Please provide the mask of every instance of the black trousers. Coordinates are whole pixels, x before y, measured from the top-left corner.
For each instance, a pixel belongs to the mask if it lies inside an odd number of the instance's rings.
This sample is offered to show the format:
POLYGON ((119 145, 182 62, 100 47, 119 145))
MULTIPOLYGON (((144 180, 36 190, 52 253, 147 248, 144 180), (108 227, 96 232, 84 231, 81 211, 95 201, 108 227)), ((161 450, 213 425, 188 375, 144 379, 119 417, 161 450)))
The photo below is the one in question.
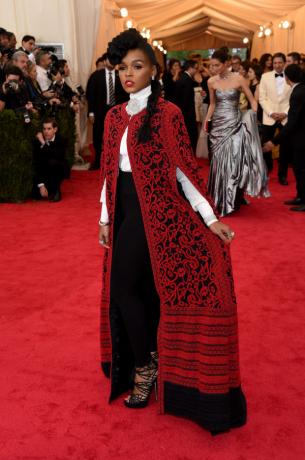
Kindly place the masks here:
MULTIPOLYGON (((290 142, 286 141, 281 143, 279 151, 278 174, 278 178, 287 178, 289 162, 293 161, 289 156, 289 143, 290 142)), ((262 141, 263 144, 268 141, 272 140, 274 136, 277 129, 281 130, 283 127, 282 123, 276 122, 275 124, 270 126, 268 125, 261 125, 262 141)), ((273 168, 272 152, 265 152, 264 157, 268 171, 271 172, 273 168)))
POLYGON ((157 333, 160 311, 160 301, 155 287, 150 258, 142 217, 140 206, 135 187, 132 174, 120 171, 117 188, 116 214, 115 218, 113 252, 110 290, 111 302, 119 311, 125 327, 133 353, 136 367, 144 367, 151 359, 150 351, 157 351, 157 333))
POLYGON ((33 193, 34 198, 40 198, 39 190, 36 184, 43 181, 47 189, 50 197, 54 195, 60 191, 60 187, 61 183, 65 178, 69 177, 69 166, 66 160, 61 160, 50 158, 39 162, 39 164, 35 165, 35 169, 38 171, 37 176, 34 180, 33 193))
POLYGON ((301 199, 301 203, 305 205, 305 149, 299 148, 294 150, 293 169, 296 179, 296 181, 297 197, 301 199))
POLYGON ((189 118, 185 117, 185 123, 191 143, 194 154, 195 154, 197 145, 198 137, 198 129, 196 119, 191 119, 193 118, 187 119, 189 118))

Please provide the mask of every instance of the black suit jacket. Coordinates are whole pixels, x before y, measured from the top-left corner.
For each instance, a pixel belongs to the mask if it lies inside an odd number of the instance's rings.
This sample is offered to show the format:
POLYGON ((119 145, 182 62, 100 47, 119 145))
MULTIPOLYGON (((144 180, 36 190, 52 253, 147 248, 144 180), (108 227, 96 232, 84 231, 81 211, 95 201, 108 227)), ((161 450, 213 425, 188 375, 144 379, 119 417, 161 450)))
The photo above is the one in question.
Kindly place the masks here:
MULTIPOLYGON (((94 113, 96 119, 103 119, 109 109, 109 106, 107 106, 107 94, 106 77, 106 73, 105 69, 101 69, 94 72, 90 76, 88 81, 86 90, 86 94, 88 105, 88 113, 94 113)), ((128 100, 129 96, 127 94, 123 89, 117 71, 115 74, 115 98, 116 104, 122 103, 128 100)))
POLYGON ((290 97, 290 107, 288 113, 288 120, 286 124, 277 136, 276 135, 272 142, 276 145, 284 141, 289 137, 289 141, 292 145, 294 151, 299 150, 303 151, 305 156, 305 84, 300 82, 293 90, 290 97))
POLYGON ((176 92, 175 99, 176 103, 181 110, 183 114, 186 121, 196 122, 195 102, 195 98, 194 89, 198 84, 185 72, 181 76, 181 77, 176 83, 176 92))
POLYGON ((59 134, 56 134, 54 141, 50 143, 50 145, 45 144, 41 147, 41 143, 35 138, 34 145, 33 157, 34 161, 34 171, 35 183, 37 184, 46 182, 48 170, 48 165, 50 161, 54 160, 61 165, 64 172, 65 177, 68 177, 69 173, 69 168, 68 163, 66 159, 66 144, 63 139, 59 134))
POLYGON ((163 81, 165 98, 166 99, 174 103, 176 103, 176 81, 173 80, 173 76, 170 72, 166 72, 163 77, 163 81))

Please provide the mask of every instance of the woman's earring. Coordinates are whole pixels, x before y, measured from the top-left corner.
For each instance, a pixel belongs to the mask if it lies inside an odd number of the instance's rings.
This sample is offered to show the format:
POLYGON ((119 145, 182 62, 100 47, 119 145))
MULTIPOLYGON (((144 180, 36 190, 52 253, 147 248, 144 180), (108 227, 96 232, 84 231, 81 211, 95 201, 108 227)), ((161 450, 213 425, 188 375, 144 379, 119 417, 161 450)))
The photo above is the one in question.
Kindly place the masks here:
POLYGON ((154 81, 155 80, 155 76, 153 74, 152 76, 152 80, 154 81))

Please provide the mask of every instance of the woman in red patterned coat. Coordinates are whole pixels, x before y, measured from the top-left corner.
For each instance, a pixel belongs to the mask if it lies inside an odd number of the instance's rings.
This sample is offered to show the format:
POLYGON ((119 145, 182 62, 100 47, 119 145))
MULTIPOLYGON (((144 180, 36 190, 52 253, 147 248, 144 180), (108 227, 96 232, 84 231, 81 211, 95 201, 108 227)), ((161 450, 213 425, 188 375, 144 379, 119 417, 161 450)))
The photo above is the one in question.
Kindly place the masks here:
POLYGON ((160 88, 156 78, 156 59, 150 44, 133 28, 115 37, 108 47, 109 58, 114 65, 119 64, 119 75, 124 88, 130 95, 129 103, 115 106, 107 115, 105 125, 102 172, 102 212, 100 222, 99 239, 104 248, 103 281, 101 316, 101 335, 102 369, 111 379, 110 401, 126 391, 131 390, 124 402, 127 408, 141 408, 146 406, 152 389, 158 380, 158 393, 161 412, 190 418, 213 433, 218 433, 246 423, 246 403, 241 387, 239 369, 237 317, 236 303, 228 245, 235 235, 230 228, 218 220, 207 198, 207 191, 196 164, 181 112, 175 105, 160 98, 160 88))

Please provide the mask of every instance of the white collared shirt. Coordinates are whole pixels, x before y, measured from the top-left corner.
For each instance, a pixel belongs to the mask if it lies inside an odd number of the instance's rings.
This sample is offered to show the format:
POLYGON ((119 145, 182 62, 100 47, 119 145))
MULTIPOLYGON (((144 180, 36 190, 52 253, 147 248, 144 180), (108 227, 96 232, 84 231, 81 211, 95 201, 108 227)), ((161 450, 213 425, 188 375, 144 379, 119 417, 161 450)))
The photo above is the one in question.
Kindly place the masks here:
MULTIPOLYGON (((283 94, 285 86, 285 81, 284 70, 283 73, 283 77, 279 76, 280 77, 275 77, 276 89, 278 96, 281 96, 283 94)), ((277 75, 277 72, 275 72, 275 75, 277 75)))
MULTIPOLYGON (((176 176, 182 187, 184 194, 195 212, 199 212, 206 224, 209 226, 218 220, 215 215, 212 208, 208 202, 198 190, 194 186, 183 172, 178 167, 176 170, 176 176)), ((132 109, 134 115, 144 109, 147 105, 148 98, 151 93, 151 87, 149 86, 136 93, 131 94, 129 102, 126 107, 127 113, 129 112, 128 108, 132 109)), ((132 171, 128 155, 127 138, 128 132, 128 127, 127 127, 121 139, 120 150, 119 169, 125 172, 132 172, 132 171)), ((109 218, 106 203, 106 178, 102 189, 100 202, 102 203, 101 217, 100 218, 101 222, 105 223, 109 222, 109 218)))
POLYGON ((110 105, 109 87, 109 78, 112 78, 114 92, 115 90, 115 71, 114 69, 112 70, 111 71, 106 68, 105 70, 106 74, 106 79, 107 97, 107 105, 110 105))
POLYGON ((36 66, 37 74, 37 80, 43 92, 48 90, 52 82, 51 81, 48 77, 47 72, 47 70, 38 65, 36 66))

